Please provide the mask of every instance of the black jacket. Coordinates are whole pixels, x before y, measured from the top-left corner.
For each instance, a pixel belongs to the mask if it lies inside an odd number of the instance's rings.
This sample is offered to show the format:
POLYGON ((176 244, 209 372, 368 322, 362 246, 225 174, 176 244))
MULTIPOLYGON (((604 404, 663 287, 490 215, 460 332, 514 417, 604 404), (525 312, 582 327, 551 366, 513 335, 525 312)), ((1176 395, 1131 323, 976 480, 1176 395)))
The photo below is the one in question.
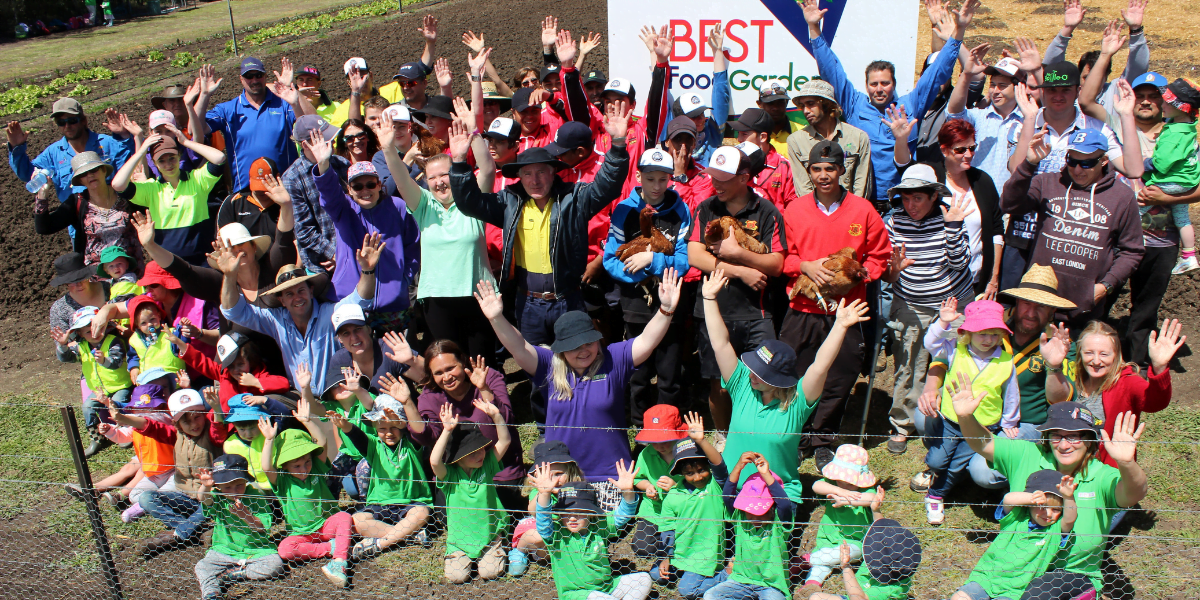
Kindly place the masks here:
MULTIPOLYGON (((993 236, 1004 234, 1003 214, 1000 208, 999 193, 990 176, 978 168, 972 167, 966 174, 981 216, 981 230, 982 262, 980 269, 979 281, 974 284, 974 291, 976 295, 982 294, 991 278, 994 262, 1000 258, 994 256, 993 236)), ((946 172, 944 163, 936 162, 932 164, 940 183, 946 183, 946 172)))

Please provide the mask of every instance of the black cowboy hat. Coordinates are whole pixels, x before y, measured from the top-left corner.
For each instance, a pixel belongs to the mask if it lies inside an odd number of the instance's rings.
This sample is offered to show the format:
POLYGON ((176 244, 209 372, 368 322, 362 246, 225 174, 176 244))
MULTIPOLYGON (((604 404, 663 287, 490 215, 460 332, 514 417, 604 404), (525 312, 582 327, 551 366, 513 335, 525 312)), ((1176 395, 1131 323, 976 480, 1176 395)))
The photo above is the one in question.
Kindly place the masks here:
POLYGON ((519 154, 516 161, 502 166, 501 169, 503 176, 510 178, 516 178, 521 167, 529 165, 540 164, 546 164, 551 166, 555 172, 557 172, 568 167, 566 163, 555 158, 543 147, 529 149, 519 154))

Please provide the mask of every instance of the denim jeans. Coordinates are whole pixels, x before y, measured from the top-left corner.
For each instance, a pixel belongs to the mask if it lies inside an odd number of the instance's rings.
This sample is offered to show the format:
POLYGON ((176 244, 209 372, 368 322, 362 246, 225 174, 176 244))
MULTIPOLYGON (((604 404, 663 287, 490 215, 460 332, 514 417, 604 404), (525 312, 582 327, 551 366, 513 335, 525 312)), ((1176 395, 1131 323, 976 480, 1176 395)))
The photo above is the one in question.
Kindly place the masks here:
MULTIPOLYGON (((972 457, 976 455, 964 438, 958 424, 940 416, 924 419, 925 437, 929 448, 925 461, 934 476, 927 493, 929 497, 944 498, 967 471, 967 467, 972 457)), ((987 428, 994 433, 999 430, 999 425, 987 428)))
MULTIPOLYGON (((101 414, 105 417, 106 422, 112 422, 107 417, 107 408, 99 402, 95 393, 91 397, 84 402, 82 409, 84 417, 84 422, 86 427, 96 427, 101 421, 101 414)), ((132 392, 132 388, 127 388, 111 393, 110 398, 114 405, 123 408, 129 401, 132 392)))
POLYGON ((204 524, 205 520, 201 503, 182 492, 173 491, 165 492, 154 490, 148 490, 143 492, 139 500, 140 505, 148 514, 162 522, 165 526, 174 530, 177 537, 181 540, 189 540, 198 535, 204 524))
MULTIPOLYGON (((706 577, 697 573, 677 570, 671 566, 669 576, 677 581, 676 589, 679 595, 688 600, 698 600, 711 588, 727 580, 728 575, 724 569, 720 569, 710 577, 706 577)), ((661 581, 660 561, 650 571, 651 578, 656 582, 661 581)))
POLYGON ((711 588, 703 596, 704 600, 787 600, 786 596, 780 591, 775 588, 741 583, 732 580, 728 580, 711 588))
POLYGON ((349 454, 339 453, 334 459, 330 473, 332 477, 328 480, 335 498, 340 490, 344 490, 354 500, 361 501, 365 499, 369 483, 369 464, 365 458, 357 460, 349 454))
MULTIPOLYGON (((986 459, 981 455, 976 454, 969 460, 968 470, 974 483, 983 489, 999 489, 1006 488, 1008 484, 1007 478, 988 466, 986 459)), ((1018 435, 1015 439, 1034 441, 1041 440, 1041 432, 1036 429, 1037 425, 1030 423, 1020 423, 1018 435)), ((996 435, 1008 436, 1002 431, 996 435)))

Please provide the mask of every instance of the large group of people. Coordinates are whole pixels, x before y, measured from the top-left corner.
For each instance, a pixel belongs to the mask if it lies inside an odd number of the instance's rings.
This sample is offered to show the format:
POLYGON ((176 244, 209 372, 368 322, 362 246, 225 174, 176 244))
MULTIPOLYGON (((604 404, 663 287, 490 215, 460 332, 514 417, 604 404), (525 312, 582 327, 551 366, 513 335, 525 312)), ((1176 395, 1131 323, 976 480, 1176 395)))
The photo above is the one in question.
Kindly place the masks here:
POLYGON ((585 65, 600 36, 576 39, 550 16, 540 23, 544 62, 503 80, 482 35, 467 31, 470 98, 453 97, 450 63, 437 55, 438 20, 423 19, 424 54, 377 87, 377 66, 353 56, 342 66, 351 95, 337 103, 322 86, 326 66, 241 60, 235 99, 209 106, 223 83, 212 66, 154 96, 146 127, 110 108, 97 134, 77 100, 60 99, 50 116, 64 136, 32 159, 20 124, 7 125, 9 164, 20 179, 47 178, 34 200, 34 227, 40 234, 70 233, 73 250, 53 262, 62 297, 49 310, 57 358, 78 363, 90 457, 116 443, 133 446, 131 461, 75 496, 98 493, 130 521, 149 514, 166 528, 137 547, 146 558, 199 541, 211 526, 211 547, 195 569, 203 598, 218 598, 233 583, 284 576, 287 564, 326 558, 324 576, 347 586, 352 563, 444 535, 446 581, 520 577, 531 562, 549 563, 561 598, 644 600, 656 584, 705 600, 836 598, 821 587, 840 568, 849 599, 907 598, 922 557, 919 538, 888 512, 866 448, 841 443, 847 402, 861 375, 880 368, 870 350, 884 339, 895 369, 886 443, 871 452, 906 453, 910 440, 924 443, 926 469, 909 482, 924 498, 927 525, 940 526, 957 483, 1007 490, 996 512, 1000 532, 953 599, 1076 597, 1104 586, 1100 564, 1114 527, 1148 492, 1135 452, 1145 416, 1171 402, 1170 362, 1185 340, 1178 321, 1157 322, 1169 277, 1198 268, 1186 205, 1200 199, 1196 127, 1200 85, 1149 71, 1141 0, 1105 28, 1100 49, 1066 63, 1066 48, 1086 9, 1065 0, 1063 29, 1043 57, 1027 37, 988 61, 990 46, 961 47, 980 2, 965 0, 957 10, 927 0, 935 45, 912 92, 899 96, 894 65, 876 60, 858 82, 823 39, 820 0, 800 2, 819 76, 794 89, 771 80, 733 121, 721 24, 707 34, 715 55, 712 97, 670 93, 671 29, 646 26, 641 35, 654 66, 649 90, 585 65), (607 547, 627 534, 651 571, 613 573, 607 547), (814 548, 801 548, 798 506, 815 497, 825 506, 814 548), (1105 320, 1124 285, 1131 286, 1131 318, 1120 335, 1105 320), (532 383, 530 395, 511 396, 503 365, 509 358, 532 383), (518 418, 537 424, 537 446, 522 449, 518 418), (1129 40, 1128 67, 1110 82, 1111 60, 1129 40), (790 102, 808 124, 788 120, 790 102))

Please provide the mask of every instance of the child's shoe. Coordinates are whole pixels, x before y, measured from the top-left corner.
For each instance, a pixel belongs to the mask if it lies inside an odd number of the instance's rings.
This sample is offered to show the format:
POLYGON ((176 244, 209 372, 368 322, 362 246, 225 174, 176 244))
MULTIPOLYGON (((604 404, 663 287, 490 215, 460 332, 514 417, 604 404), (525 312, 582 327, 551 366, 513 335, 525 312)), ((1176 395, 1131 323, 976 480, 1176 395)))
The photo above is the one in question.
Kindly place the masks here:
POLYGON ((944 505, 942 499, 929 496, 926 496, 924 501, 927 513, 927 520, 930 525, 941 525, 944 521, 944 505))
POLYGON ((372 537, 365 537, 352 546, 350 553, 350 559, 354 561, 362 560, 376 556, 382 552, 379 546, 380 539, 372 537))
POLYGON ((120 518, 125 523, 131 523, 139 519, 147 513, 140 505, 140 503, 134 503, 123 511, 120 518))
POLYGON ((1180 275, 1200 268, 1200 263, 1195 255, 1184 258, 1180 258, 1170 273, 1173 275, 1180 275))
POLYGON ((324 575, 332 582, 344 588, 348 586, 349 581, 346 573, 347 561, 335 559, 330 561, 320 569, 324 575))
POLYGON ((421 530, 411 535, 408 539, 410 545, 413 544, 419 545, 425 548, 429 548, 433 546, 433 542, 432 537, 429 533, 427 528, 422 528, 421 530))
POLYGON ((244 582, 249 580, 246 568, 243 566, 237 566, 226 571, 220 576, 220 580, 223 584, 230 585, 244 582))
POLYGON ((529 559, 525 552, 514 547, 508 554, 508 567, 507 572, 509 576, 515 577, 520 576, 526 572, 529 563, 529 559))

